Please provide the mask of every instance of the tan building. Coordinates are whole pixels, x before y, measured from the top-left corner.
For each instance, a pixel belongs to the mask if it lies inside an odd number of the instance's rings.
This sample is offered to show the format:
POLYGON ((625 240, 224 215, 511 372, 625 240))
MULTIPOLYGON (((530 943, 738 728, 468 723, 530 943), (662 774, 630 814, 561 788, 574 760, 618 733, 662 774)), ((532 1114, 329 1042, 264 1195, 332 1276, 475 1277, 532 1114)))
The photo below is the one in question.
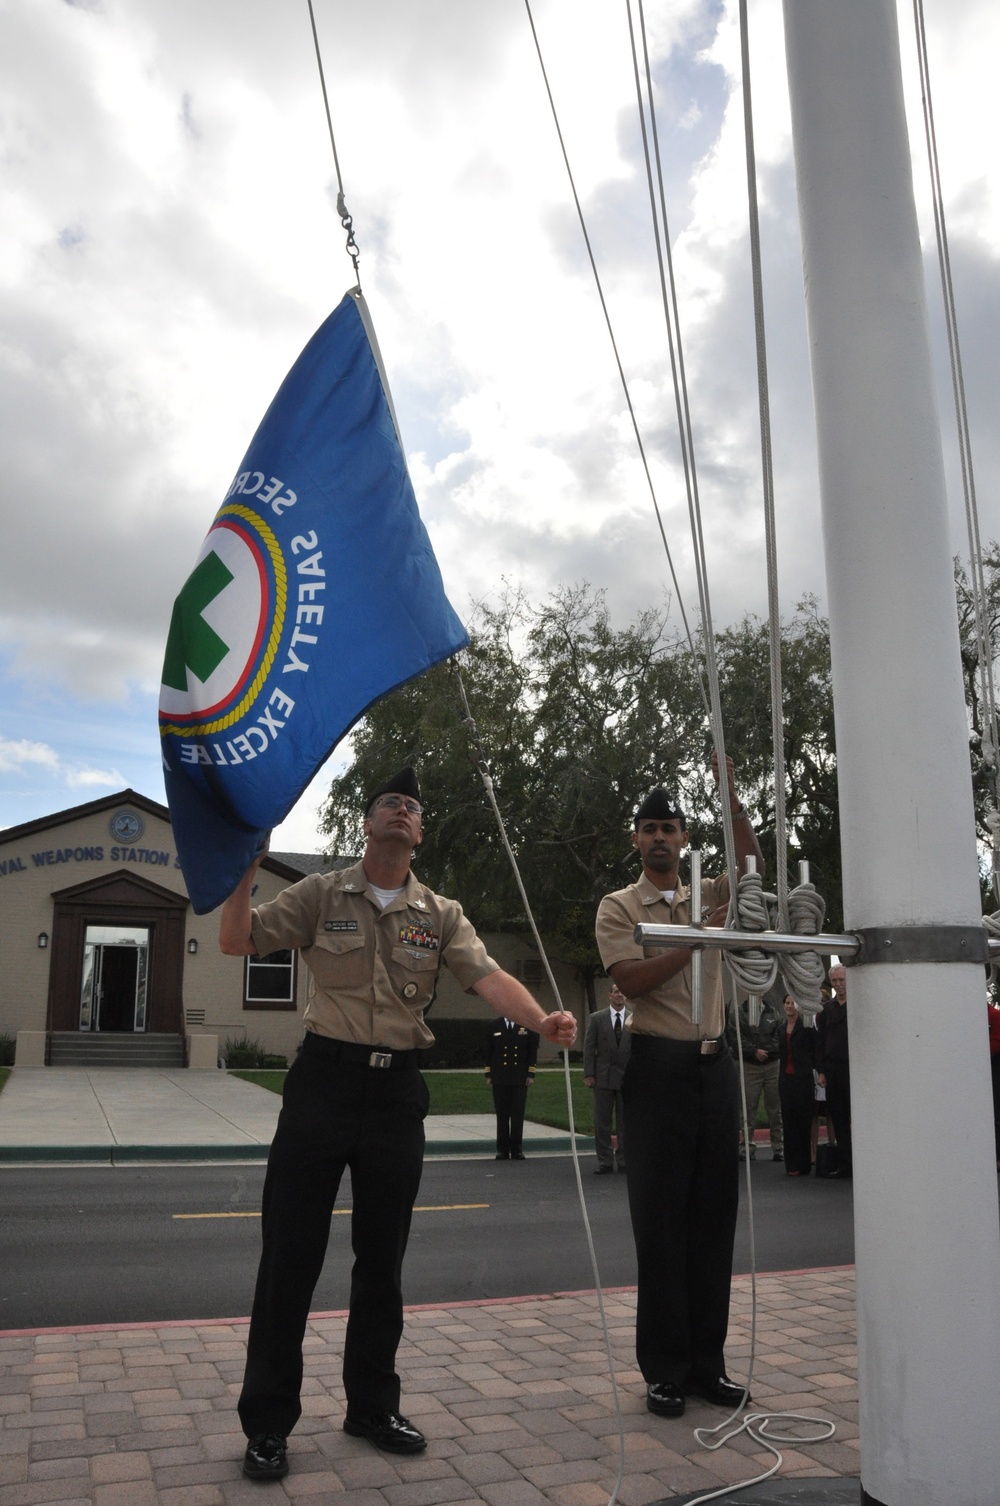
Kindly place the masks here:
MULTIPOLYGON (((293 952, 246 959, 224 957, 217 946, 218 914, 193 915, 174 845, 167 807, 127 790, 0 832, 0 1031, 16 1035, 18 1065, 82 1061, 81 1051, 102 1053, 105 1059, 153 1060, 150 1051, 160 1051, 164 1062, 213 1067, 227 1040, 257 1039, 268 1052, 292 1059, 299 1041, 309 973, 293 952)), ((483 937, 497 961, 523 979, 546 1009, 555 1007, 538 959, 518 937, 483 937)), ((318 860, 271 853, 259 868, 255 899, 267 900, 315 866, 318 860)), ((483 1018, 484 1030, 490 1014, 478 999, 464 994, 445 971, 429 1023, 442 1018, 483 1018)), ((565 1007, 585 1016, 583 993, 569 969, 558 969, 557 978, 565 1007)))

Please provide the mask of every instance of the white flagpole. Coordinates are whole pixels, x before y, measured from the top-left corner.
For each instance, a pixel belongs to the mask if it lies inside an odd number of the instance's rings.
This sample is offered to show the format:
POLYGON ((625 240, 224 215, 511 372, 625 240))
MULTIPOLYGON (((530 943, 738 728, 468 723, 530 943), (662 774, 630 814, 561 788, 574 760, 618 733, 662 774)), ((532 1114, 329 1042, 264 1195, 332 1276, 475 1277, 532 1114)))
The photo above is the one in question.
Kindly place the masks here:
MULTIPOLYGON (((968 956, 980 918, 974 822, 939 423, 933 389, 926 303, 904 112, 894 0, 783 0, 816 415, 831 630, 844 876, 845 929, 884 927, 880 953, 897 957, 909 944, 925 957, 968 956)), ((1000 1501, 1000 1259, 983 966, 962 961, 863 964, 848 971, 856 1227, 862 1501, 875 1506, 986 1506, 1000 1501)))

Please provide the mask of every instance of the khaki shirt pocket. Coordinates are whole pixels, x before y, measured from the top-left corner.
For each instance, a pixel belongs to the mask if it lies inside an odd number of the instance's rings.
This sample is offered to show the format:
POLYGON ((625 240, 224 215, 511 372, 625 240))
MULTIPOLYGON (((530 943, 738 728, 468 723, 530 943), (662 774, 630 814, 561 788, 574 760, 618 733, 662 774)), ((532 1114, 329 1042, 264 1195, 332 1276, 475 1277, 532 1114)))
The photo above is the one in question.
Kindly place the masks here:
POLYGON ((392 981, 395 990, 407 1006, 414 1009, 428 1008, 434 997, 441 958, 437 952, 423 952, 398 945, 392 948, 392 981))
POLYGON ((363 987, 366 981, 370 982, 370 967, 366 969, 366 936, 362 933, 330 934, 319 933, 309 950, 308 965, 319 987, 333 993, 338 988, 354 990, 363 987))

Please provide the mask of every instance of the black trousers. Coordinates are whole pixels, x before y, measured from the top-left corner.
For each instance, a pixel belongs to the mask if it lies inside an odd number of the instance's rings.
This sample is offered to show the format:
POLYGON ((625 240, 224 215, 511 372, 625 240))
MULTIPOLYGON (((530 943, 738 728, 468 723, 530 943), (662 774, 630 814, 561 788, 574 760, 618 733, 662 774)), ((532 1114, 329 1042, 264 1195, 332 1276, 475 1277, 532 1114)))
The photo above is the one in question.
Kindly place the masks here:
POLYGON ((528 1089, 526 1085, 497 1084, 493 1082, 492 1090, 497 1122, 497 1153, 501 1155, 517 1154, 522 1151, 523 1129, 528 1089))
POLYGON ((394 1360, 403 1328, 401 1269, 422 1168, 428 1092, 415 1063, 399 1070, 381 1070, 337 1059, 323 1039, 307 1034, 305 1046, 287 1074, 281 1113, 269 1157, 263 1196, 262 1251, 248 1339, 246 1370, 238 1410, 247 1437, 272 1432, 288 1436, 301 1414, 302 1344, 312 1296, 324 1261, 333 1206, 345 1167, 350 1167, 353 1207, 350 1231, 354 1256, 343 1371, 348 1410, 357 1416, 398 1410, 401 1390, 394 1360))
POLYGON ((682 1384, 691 1373, 711 1380, 725 1373, 724 1345, 728 1327, 733 1250, 738 1204, 739 1087, 735 1063, 725 1047, 712 1056, 700 1056, 697 1044, 635 1035, 623 1087, 628 1134, 627 1183, 637 1262, 636 1357, 645 1382, 682 1384))
POLYGON ((849 1065, 845 1063, 831 1063, 825 1068, 827 1104, 837 1143, 838 1168, 851 1172, 852 1168, 851 1105, 849 1065))
POLYGON ((784 1152, 786 1172, 809 1175, 811 1170, 811 1137, 814 1103, 814 1084, 811 1072, 808 1078, 782 1073, 779 1078, 779 1091, 784 1132, 784 1152))

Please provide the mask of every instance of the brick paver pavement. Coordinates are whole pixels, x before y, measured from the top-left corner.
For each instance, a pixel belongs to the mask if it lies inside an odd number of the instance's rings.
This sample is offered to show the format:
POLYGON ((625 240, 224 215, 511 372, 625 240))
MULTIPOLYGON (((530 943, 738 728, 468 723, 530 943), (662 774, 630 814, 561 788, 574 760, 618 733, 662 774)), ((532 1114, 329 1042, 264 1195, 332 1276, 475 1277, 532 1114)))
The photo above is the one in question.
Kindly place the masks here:
MULTIPOLYGON (((315 1315, 306 1334, 303 1416, 290 1442, 291 1473, 282 1483, 262 1485, 243 1480, 239 1467, 244 1444, 235 1411, 244 1358, 245 1320, 0 1334, 0 1506, 277 1506, 286 1500, 305 1506, 436 1506, 484 1502, 491 1506, 606 1506, 618 1471, 619 1437, 594 1293, 409 1309, 399 1359, 406 1413, 429 1436, 428 1452, 410 1459, 387 1456, 344 1434, 340 1374, 345 1315, 315 1315)), ((805 1411, 837 1424, 829 1442, 784 1444, 784 1478, 856 1476, 859 1471, 853 1268, 759 1276, 753 1411, 805 1411)), ((625 1434, 625 1470, 619 1498, 623 1506, 641 1506, 752 1477, 773 1460, 744 1434, 714 1453, 699 1447, 692 1428, 720 1423, 721 1411, 693 1401, 682 1420, 651 1417, 632 1353, 635 1290, 606 1293, 625 1434)), ((732 1375, 743 1378, 750 1349, 750 1278, 736 1278, 728 1352, 732 1375)))

